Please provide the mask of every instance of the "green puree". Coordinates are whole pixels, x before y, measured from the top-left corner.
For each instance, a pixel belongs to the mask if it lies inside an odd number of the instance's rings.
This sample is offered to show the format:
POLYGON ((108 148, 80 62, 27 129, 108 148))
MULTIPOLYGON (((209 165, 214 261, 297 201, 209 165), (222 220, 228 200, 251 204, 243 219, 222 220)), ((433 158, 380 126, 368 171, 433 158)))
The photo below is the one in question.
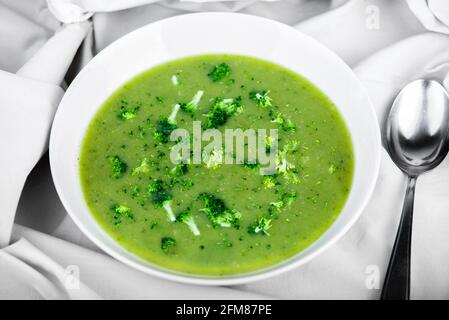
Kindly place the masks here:
POLYGON ((351 187, 354 162, 350 135, 335 106, 322 92, 305 79, 281 66, 250 57, 220 54, 190 57, 163 64, 142 73, 118 89, 102 106, 90 124, 85 137, 80 158, 80 177, 86 201, 94 217, 113 238, 130 251, 156 265, 185 273, 209 275, 226 275, 248 272, 275 264, 292 256, 305 248, 320 237, 339 215, 351 187), (257 164, 198 164, 174 165, 170 160, 170 148, 176 143, 169 140, 169 133, 175 128, 184 128, 191 132, 193 120, 202 121, 203 129, 216 128, 224 132, 224 128, 279 128, 279 148, 287 165, 279 168, 277 173, 271 176, 260 176, 257 164), (169 118, 176 103, 180 107, 175 117, 169 118))

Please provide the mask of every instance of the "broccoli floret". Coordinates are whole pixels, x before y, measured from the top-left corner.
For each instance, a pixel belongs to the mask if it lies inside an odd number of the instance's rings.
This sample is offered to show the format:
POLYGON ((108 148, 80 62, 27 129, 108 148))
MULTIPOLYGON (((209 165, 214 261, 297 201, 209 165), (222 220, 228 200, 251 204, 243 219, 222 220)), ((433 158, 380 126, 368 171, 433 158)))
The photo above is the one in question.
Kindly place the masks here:
POLYGON ((243 106, 241 101, 242 99, 240 96, 235 99, 229 98, 224 99, 218 98, 216 98, 215 103, 217 106, 226 111, 229 116, 240 113, 243 111, 243 106))
POLYGON ((196 111, 198 107, 200 101, 205 91, 199 90, 193 97, 191 101, 188 103, 181 103, 179 104, 182 111, 189 113, 192 113, 196 111))
POLYGON ((140 106, 139 104, 132 108, 129 108, 128 106, 128 102, 124 100, 121 101, 122 104, 119 111, 118 116, 121 120, 129 120, 135 118, 137 115, 138 110, 139 112, 140 106))
POLYGON ((300 179, 296 169, 292 169, 283 175, 284 179, 288 182, 287 183, 293 184, 297 184, 301 183, 301 179, 300 179))
POLYGON ((136 117, 136 113, 135 110, 121 110, 120 114, 119 115, 122 120, 128 120, 136 117))
POLYGON ((112 214, 113 212, 114 225, 119 225, 122 221, 123 218, 128 218, 126 219, 134 220, 134 217, 132 213, 130 208, 124 205, 120 205, 116 204, 111 207, 112 214))
POLYGON ((283 208, 290 206, 297 198, 297 193, 295 192, 286 192, 281 195, 281 197, 277 200, 279 201, 271 202, 270 205, 269 212, 271 215, 274 214, 274 211, 280 212, 283 208))
POLYGON ((223 212, 226 208, 224 201, 220 199, 209 193, 201 193, 198 198, 203 201, 207 209, 213 212, 223 212))
POLYGON ((295 166, 287 161, 286 156, 286 152, 279 152, 276 158, 276 168, 278 172, 278 173, 286 175, 284 174, 286 174, 291 170, 295 168, 295 166))
POLYGON ((276 169, 278 174, 282 174, 285 180, 289 183, 297 184, 301 182, 301 181, 298 175, 298 170, 293 164, 288 162, 286 158, 286 153, 285 148, 283 151, 279 152, 276 158, 276 169))
POLYGON ((279 184, 276 180, 274 176, 264 176, 262 183, 264 188, 267 189, 271 189, 275 187, 275 186, 279 184))
POLYGON ((150 170, 150 166, 151 166, 150 162, 147 158, 143 158, 145 159, 142 159, 140 164, 136 167, 132 169, 131 174, 133 175, 144 174, 149 172, 150 170))
POLYGON ((283 125, 284 121, 284 119, 281 113, 278 113, 276 117, 272 118, 271 121, 272 123, 276 123, 280 125, 283 125))
POLYGON ((280 200, 273 202, 270 203, 271 210, 272 209, 277 209, 275 210, 280 211, 283 207, 284 209, 285 204, 283 200, 281 198, 280 200))
POLYGON ((221 226, 222 227, 230 227, 239 228, 241 215, 237 210, 227 208, 224 202, 220 199, 211 194, 207 193, 201 193, 198 198, 203 201, 206 207, 200 210, 205 212, 208 217, 212 223, 213 227, 221 226))
POLYGON ((111 166, 112 173, 112 177, 116 179, 121 178, 123 175, 127 170, 127 164, 120 159, 119 156, 116 155, 109 158, 109 162, 111 166))
POLYGON ((257 163, 250 163, 246 161, 242 164, 245 168, 247 168, 252 170, 256 170, 260 168, 260 163, 256 162, 257 163))
POLYGON ((188 190, 192 188, 194 184, 192 181, 185 179, 184 180, 180 180, 179 185, 180 183, 181 188, 184 190, 188 190))
POLYGON ((177 216, 176 219, 177 222, 182 222, 186 224, 195 236, 201 235, 200 234, 200 232, 195 223, 194 219, 189 212, 185 211, 184 211, 177 216))
POLYGON ((227 120, 229 116, 225 110, 218 108, 215 107, 211 108, 207 115, 208 119, 207 123, 206 128, 216 128, 226 123, 227 120))
POLYGON ((265 142, 265 149, 267 153, 269 153, 271 149, 274 142, 276 142, 276 141, 273 137, 269 136, 267 136, 265 142))
POLYGON ((241 213, 234 209, 226 209, 225 211, 220 214, 216 215, 214 215, 213 220, 212 218, 213 224, 223 227, 233 227, 237 229, 239 228, 240 223, 241 213))
POLYGON ((262 92, 253 91, 249 93, 249 98, 254 101, 257 105, 263 108, 267 108, 272 106, 272 100, 268 93, 271 91, 267 90, 269 91, 260 91, 262 92))
POLYGON ((171 207, 172 200, 173 198, 171 194, 164 188, 162 180, 154 180, 148 187, 148 191, 152 196, 152 200, 155 205, 160 208, 164 208, 168 215, 169 221, 175 221, 176 218, 171 207))
POLYGON ((276 117, 271 120, 271 122, 276 123, 285 131, 296 131, 296 125, 288 118, 279 113, 276 117))
POLYGON ((162 143, 166 143, 170 140, 169 139, 171 132, 177 128, 177 126, 175 123, 171 123, 168 119, 169 118, 165 118, 158 121, 153 136, 156 140, 162 143))
POLYGON ((177 185, 179 185, 180 186, 181 190, 188 190, 192 188, 194 184, 191 180, 187 179, 180 179, 176 177, 172 177, 170 180, 169 185, 170 188, 172 188, 177 185))
POLYGON ((217 82, 221 80, 230 75, 231 71, 231 70, 228 64, 224 63, 222 63, 220 64, 215 66, 214 65, 212 69, 208 74, 209 78, 214 82, 217 82))
POLYGON ((181 164, 178 164, 174 167, 172 168, 171 172, 173 175, 180 176, 186 174, 188 170, 188 165, 184 163, 179 163, 181 164))
POLYGON ((152 194, 162 191, 164 189, 163 186, 163 181, 161 180, 155 180, 151 182, 148 187, 148 192, 150 192, 152 194))
POLYGON ((161 250, 165 253, 169 253, 172 248, 176 245, 176 241, 174 238, 168 237, 163 237, 161 240, 161 250))
POLYGON ((153 135, 156 140, 162 143, 168 143, 171 132, 177 128, 176 121, 176 117, 178 110, 179 112, 180 105, 176 104, 174 107, 170 116, 166 118, 159 120, 157 124, 154 132, 153 135))
POLYGON ((285 118, 284 125, 283 123, 282 129, 285 131, 296 131, 296 126, 289 118, 285 118))
POLYGON ((271 235, 267 231, 272 227, 271 223, 271 219, 269 219, 265 217, 260 217, 262 218, 257 219, 253 224, 248 227, 248 233, 253 234, 271 235))
POLYGON ((176 86, 180 83, 179 82, 177 75, 172 75, 171 80, 172 84, 175 86, 176 86))
POLYGON ((286 153, 294 153, 298 150, 300 143, 298 140, 289 140, 285 145, 283 148, 283 151, 286 153))
POLYGON ((243 106, 241 102, 241 96, 236 99, 229 98, 225 99, 218 97, 214 99, 214 103, 212 107, 207 114, 208 120, 206 128, 216 128, 226 123, 228 118, 243 111, 243 106))
POLYGON ((290 206, 297 198, 297 193, 295 192, 286 192, 281 195, 282 202, 283 201, 285 205, 286 206, 290 206))
POLYGON ((218 150, 214 149, 214 151, 213 149, 209 155, 207 152, 203 152, 202 157, 203 161, 206 165, 207 168, 216 168, 221 164, 223 163, 223 151, 219 149, 218 150))

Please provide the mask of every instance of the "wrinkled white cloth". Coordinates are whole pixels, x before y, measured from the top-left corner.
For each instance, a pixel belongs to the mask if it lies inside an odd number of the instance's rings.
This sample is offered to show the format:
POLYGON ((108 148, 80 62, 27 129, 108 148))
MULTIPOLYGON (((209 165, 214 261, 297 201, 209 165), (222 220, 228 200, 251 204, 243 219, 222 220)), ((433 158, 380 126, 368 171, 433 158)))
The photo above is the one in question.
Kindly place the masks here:
MULTIPOLYGON (((154 278, 131 269, 98 252, 96 247, 86 239, 68 218, 55 193, 48 168, 48 158, 44 158, 32 173, 25 187, 18 209, 17 221, 41 232, 15 225, 12 244, 0 251, 0 298, 174 298, 259 298, 265 296, 276 298, 288 298, 373 299, 378 297, 397 228, 405 189, 403 176, 384 151, 379 179, 373 197, 359 220, 339 242, 308 264, 274 278, 232 288, 205 288, 178 284, 154 278)), ((394 96, 403 85, 416 78, 426 76, 438 79, 447 85, 449 37, 445 35, 430 32, 446 33, 449 3, 435 0, 384 1, 307 1, 303 0, 257 1, 231 1, 207 3, 203 1, 159 1, 139 7, 113 12, 123 1, 101 1, 63 0, 78 6, 83 14, 99 10, 92 18, 96 37, 88 36, 75 62, 81 67, 90 54, 97 52, 122 35, 144 24, 166 17, 191 11, 212 10, 238 11, 265 16, 293 25, 330 47, 350 65, 365 85, 372 100, 381 123, 394 96)), ((416 195, 412 258, 412 298, 449 298, 449 277, 445 269, 449 262, 449 235, 446 231, 449 226, 448 207, 449 165, 447 159, 436 170, 419 178, 416 195)), ((15 73, 58 27, 48 14, 44 1, 37 1, 32 5, 25 6, 26 0, 10 1, 0 0, 0 17, 7 16, 7 20, 0 20, 0 68, 15 73), (19 35, 18 44, 5 41, 12 35, 19 35), (20 12, 16 25, 11 25, 13 14, 20 12), (23 28, 25 24, 34 28, 23 28), (3 6, 8 12, 2 12, 3 6)))
MULTIPOLYGON (((85 21, 91 17, 94 13, 105 12, 111 12, 120 11, 126 9, 138 7, 152 3, 160 2, 160 0, 115 0, 111 1, 97 0, 48 0, 47 2, 50 10, 59 21, 66 23, 71 23, 85 21)), ((232 0, 183 0, 179 1, 175 1, 175 7, 183 8, 182 7, 198 10, 196 11, 207 10, 222 10, 234 8, 234 10, 243 8, 258 1, 264 1, 269 2, 278 1, 280 0, 242 0, 238 1, 232 0)))
POLYGON ((2 116, 0 120, 0 149, 4 151, 0 160, 0 167, 9 169, 1 171, 0 192, 4 198, 0 203, 0 247, 5 246, 9 241, 16 206, 26 178, 45 150, 47 145, 47 139, 55 111, 63 94, 60 85, 78 47, 85 37, 89 24, 84 23, 65 26, 54 36, 24 65, 14 74, 0 70, 0 83, 2 87, 0 98, 2 102, 2 116))
POLYGON ((417 17, 425 27, 429 30, 449 34, 449 8, 446 0, 407 0, 410 9, 417 17))

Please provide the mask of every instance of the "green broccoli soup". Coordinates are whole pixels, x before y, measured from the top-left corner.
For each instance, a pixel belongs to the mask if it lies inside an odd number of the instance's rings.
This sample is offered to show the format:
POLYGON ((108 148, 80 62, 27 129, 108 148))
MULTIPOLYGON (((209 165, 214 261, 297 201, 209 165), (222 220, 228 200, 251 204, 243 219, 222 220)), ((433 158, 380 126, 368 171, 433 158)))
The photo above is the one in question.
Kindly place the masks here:
MULTIPOLYGON (((168 62, 141 73, 118 89, 103 105, 92 120, 85 136, 80 157, 80 179, 87 204, 95 218, 108 234, 129 251, 160 267, 183 273, 216 276, 249 272, 276 264, 300 252, 320 237, 337 218, 349 194, 353 176, 354 156, 349 132, 335 105, 315 86, 299 75, 281 66, 255 58, 225 54, 215 54, 190 57, 168 62), (256 136, 258 150, 271 156, 271 172, 263 172, 262 160, 244 155, 243 160, 228 163, 223 159, 236 159, 237 141, 228 148, 226 135, 236 129, 266 131, 266 136, 256 136), (222 149, 206 149, 213 139, 222 149), (179 157, 172 156, 176 150, 179 157)), ((240 144, 249 154, 249 144, 255 142, 247 136, 240 144)))

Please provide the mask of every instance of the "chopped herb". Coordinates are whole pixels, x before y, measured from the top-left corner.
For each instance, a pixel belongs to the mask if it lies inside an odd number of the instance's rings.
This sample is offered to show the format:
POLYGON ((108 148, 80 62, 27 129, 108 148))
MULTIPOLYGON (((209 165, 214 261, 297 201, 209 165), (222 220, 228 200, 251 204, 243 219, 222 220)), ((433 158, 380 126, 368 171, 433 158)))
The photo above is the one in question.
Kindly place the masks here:
POLYGON ((217 243, 219 244, 229 248, 233 246, 233 244, 230 240, 226 239, 223 239, 221 243, 217 243))
POLYGON ((136 200, 139 205, 144 206, 147 200, 147 196, 146 193, 141 193, 140 187, 136 185, 132 185, 134 186, 131 186, 131 190, 130 194, 132 199, 136 200))

